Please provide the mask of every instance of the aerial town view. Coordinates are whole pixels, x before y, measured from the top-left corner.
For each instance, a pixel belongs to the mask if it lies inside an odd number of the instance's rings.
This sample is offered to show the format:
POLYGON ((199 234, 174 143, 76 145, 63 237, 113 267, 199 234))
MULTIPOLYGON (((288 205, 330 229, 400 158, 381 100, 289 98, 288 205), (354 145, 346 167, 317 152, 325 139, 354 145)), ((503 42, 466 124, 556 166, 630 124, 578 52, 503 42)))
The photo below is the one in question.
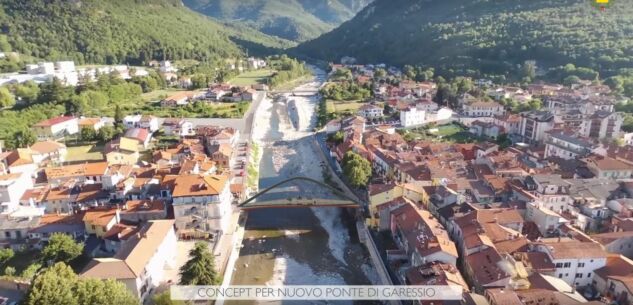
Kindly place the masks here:
POLYGON ((633 0, 158 0, 0 0, 0 305, 348 304, 353 305, 633 305, 633 0))

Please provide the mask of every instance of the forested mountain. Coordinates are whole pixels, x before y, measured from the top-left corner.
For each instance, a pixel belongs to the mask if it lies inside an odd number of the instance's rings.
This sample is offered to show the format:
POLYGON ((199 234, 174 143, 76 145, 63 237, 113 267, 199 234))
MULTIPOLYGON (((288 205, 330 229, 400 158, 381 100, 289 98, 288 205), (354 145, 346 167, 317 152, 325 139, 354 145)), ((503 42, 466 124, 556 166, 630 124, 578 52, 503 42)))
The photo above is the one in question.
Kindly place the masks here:
POLYGON ((316 37, 334 28, 352 17, 373 0, 239 0, 183 0, 185 5, 197 11, 220 20, 232 22, 242 22, 259 30, 264 33, 296 41, 301 41, 316 37))
POLYGON ((233 57, 243 54, 243 46, 252 47, 276 47, 284 43, 281 39, 269 37, 251 29, 243 27, 227 27, 184 7, 180 1, 175 0, 0 0, 0 48, 4 51, 11 50, 38 58, 54 60, 59 59, 70 59, 80 63, 119 63, 140 64, 152 59, 207 59, 233 57))
POLYGON ((559 66, 569 63, 599 71, 605 76, 621 72, 616 69, 633 68, 633 0, 614 1, 604 12, 593 6, 593 1, 565 0, 441 0, 376 0, 352 19, 333 31, 299 46, 296 51, 315 58, 337 61, 343 56, 352 56, 365 63, 382 62, 400 65, 409 64, 433 67, 446 74, 465 74, 476 75, 481 73, 500 74, 518 69, 527 60, 536 60, 539 67, 559 66))

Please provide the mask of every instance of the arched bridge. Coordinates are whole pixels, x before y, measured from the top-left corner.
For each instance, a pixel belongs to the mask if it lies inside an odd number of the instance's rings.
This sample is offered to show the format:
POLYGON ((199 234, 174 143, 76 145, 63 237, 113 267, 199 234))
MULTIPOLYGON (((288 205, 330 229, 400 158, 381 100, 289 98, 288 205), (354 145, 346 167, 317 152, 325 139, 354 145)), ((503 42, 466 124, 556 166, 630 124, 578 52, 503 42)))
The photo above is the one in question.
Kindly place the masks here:
POLYGON ((245 210, 266 208, 309 207, 339 207, 360 208, 361 204, 357 200, 352 198, 341 191, 325 183, 306 177, 294 177, 277 183, 259 192, 238 205, 240 207, 245 210), (329 191, 338 198, 334 199, 319 198, 304 192, 297 194, 288 193, 284 198, 278 198, 262 200, 256 200, 257 198, 294 181, 308 182, 319 186, 329 191))

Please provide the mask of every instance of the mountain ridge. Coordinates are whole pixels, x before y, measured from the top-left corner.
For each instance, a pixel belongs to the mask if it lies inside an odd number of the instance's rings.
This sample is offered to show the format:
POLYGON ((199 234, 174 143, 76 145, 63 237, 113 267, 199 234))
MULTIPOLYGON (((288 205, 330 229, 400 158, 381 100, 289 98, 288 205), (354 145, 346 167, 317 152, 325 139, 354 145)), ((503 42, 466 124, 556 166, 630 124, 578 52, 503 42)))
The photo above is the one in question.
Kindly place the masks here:
POLYGON ((303 43, 292 51, 317 59, 337 61, 344 56, 353 56, 366 63, 381 62, 397 65, 413 64, 439 68, 444 71, 465 73, 469 70, 481 69, 485 72, 497 73, 515 69, 526 60, 536 60, 541 64, 548 67, 570 63, 576 63, 610 74, 616 73, 617 67, 633 68, 633 42, 630 38, 633 30, 633 0, 616 1, 604 12, 594 7, 590 1, 556 0, 513 1, 509 0, 475 0, 467 2, 452 0, 439 1, 419 0, 376 0, 338 28, 315 39, 303 43))
POLYGON ((321 34, 333 29, 343 22, 351 18, 372 0, 246 0, 242 1, 224 0, 184 0, 183 4, 191 9, 219 20, 237 23, 244 23, 266 34, 294 41, 301 41, 319 36, 321 34))
POLYGON ((181 1, 169 0, 110 0, 106 1, 90 0, 0 0, 0 23, 2 40, 14 51, 38 58, 52 60, 72 59, 79 63, 101 63, 108 64, 121 63, 140 64, 152 59, 190 59, 207 60, 239 56, 243 56, 246 43, 261 50, 269 48, 274 49, 289 44, 281 39, 267 36, 258 32, 236 26, 227 26, 190 10, 182 5, 181 1))

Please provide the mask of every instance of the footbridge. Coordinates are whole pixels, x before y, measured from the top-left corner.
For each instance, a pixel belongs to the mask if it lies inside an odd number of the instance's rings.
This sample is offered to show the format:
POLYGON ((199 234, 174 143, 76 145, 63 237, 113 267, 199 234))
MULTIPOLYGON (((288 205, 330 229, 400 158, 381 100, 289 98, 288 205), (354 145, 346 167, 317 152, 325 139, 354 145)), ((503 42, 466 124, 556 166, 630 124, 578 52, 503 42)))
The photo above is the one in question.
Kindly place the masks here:
POLYGON ((305 177, 296 177, 284 180, 262 190, 238 205, 243 210, 270 208, 294 208, 317 207, 336 207, 359 208, 362 206, 358 201, 350 197, 340 190, 325 183, 317 180, 305 177), (292 184, 301 183, 303 187, 297 187, 292 184), (294 189, 289 191, 284 191, 288 187, 294 187, 294 189), (274 192, 279 190, 284 190, 281 192, 274 192))

